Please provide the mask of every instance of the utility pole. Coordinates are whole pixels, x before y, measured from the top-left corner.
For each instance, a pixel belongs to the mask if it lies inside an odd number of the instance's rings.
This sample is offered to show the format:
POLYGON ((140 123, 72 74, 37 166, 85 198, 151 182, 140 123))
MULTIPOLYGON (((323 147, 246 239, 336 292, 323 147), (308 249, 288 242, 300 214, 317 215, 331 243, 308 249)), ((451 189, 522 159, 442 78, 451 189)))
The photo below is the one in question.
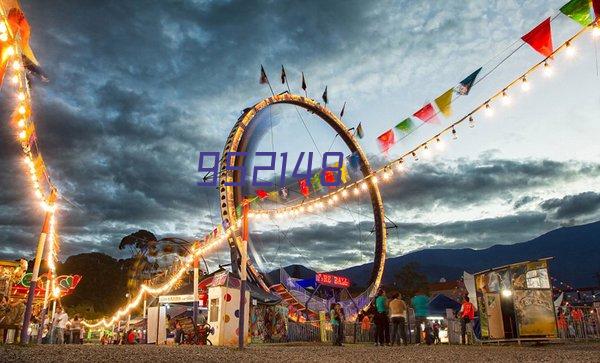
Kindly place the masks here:
POLYGON ((41 262, 43 255, 47 236, 50 230, 51 219, 53 218, 53 210, 57 196, 55 188, 54 190, 53 188, 48 199, 48 206, 40 235, 38 240, 38 244, 32 274, 26 305, 20 339, 21 344, 27 344, 29 339, 29 333, 28 333, 32 312, 32 308, 41 262))
POLYGON ((247 273, 248 254, 247 253, 247 242, 249 238, 249 228, 248 224, 249 202, 245 197, 242 203, 242 237, 240 243, 241 260, 240 267, 240 306, 239 310, 240 314, 239 318, 238 335, 239 349, 243 351, 245 340, 245 303, 246 305, 245 297, 247 273))

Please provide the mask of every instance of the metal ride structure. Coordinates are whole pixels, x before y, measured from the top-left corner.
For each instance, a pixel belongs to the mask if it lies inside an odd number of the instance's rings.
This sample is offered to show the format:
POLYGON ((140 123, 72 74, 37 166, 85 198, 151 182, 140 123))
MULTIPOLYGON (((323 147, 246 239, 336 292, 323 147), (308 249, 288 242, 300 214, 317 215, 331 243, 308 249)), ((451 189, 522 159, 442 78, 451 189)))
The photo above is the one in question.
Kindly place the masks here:
MULTIPOLYGON (((299 95, 284 92, 264 99, 244 111, 235 124, 228 137, 219 164, 219 180, 218 184, 220 199, 220 207, 223 224, 234 226, 239 224, 236 208, 244 203, 244 198, 241 186, 232 186, 227 183, 243 183, 241 170, 232 170, 228 167, 243 167, 246 156, 235 156, 228 159, 226 154, 234 152, 238 153, 246 151, 253 132, 249 126, 252 121, 260 120, 256 117, 260 111, 277 104, 287 104, 300 107, 316 115, 337 133, 351 152, 358 155, 360 162, 360 168, 363 178, 370 176, 373 172, 365 153, 352 132, 348 128, 333 112, 313 99, 299 95), (228 161, 233 161, 233 165, 227 165, 228 161)), ((371 291, 375 291, 381 282, 384 269, 386 253, 386 232, 384 208, 378 184, 369 178, 368 187, 374 218, 375 246, 374 262, 370 280, 371 291)), ((242 248, 240 240, 230 236, 228 240, 231 251, 231 261, 234 272, 239 272, 241 262, 242 248)), ((253 264, 249 261, 246 270, 253 281, 267 291, 269 290, 266 280, 253 264)))

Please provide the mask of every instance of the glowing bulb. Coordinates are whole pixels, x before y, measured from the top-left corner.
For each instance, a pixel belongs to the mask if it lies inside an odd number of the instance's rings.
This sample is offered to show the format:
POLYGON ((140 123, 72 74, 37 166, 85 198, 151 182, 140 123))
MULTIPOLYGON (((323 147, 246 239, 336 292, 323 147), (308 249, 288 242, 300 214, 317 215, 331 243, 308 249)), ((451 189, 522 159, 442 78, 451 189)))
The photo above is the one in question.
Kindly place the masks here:
POLYGON ((402 172, 404 169, 403 161, 402 159, 400 160, 396 163, 396 169, 398 172, 402 172))
POLYGON ((15 60, 12 65, 14 70, 19 70, 21 67, 21 63, 17 60, 15 60))
POLYGON ((348 194, 348 191, 345 189, 343 189, 341 193, 342 197, 343 198, 347 198, 348 194))
POLYGON ((20 101, 24 101, 25 99, 25 93, 23 92, 19 92, 17 96, 18 100, 20 101))
POLYGON ((445 148, 445 144, 438 136, 436 139, 436 148, 440 151, 444 150, 445 148))
POLYGON ((454 127, 452 127, 452 136, 453 140, 457 140, 458 138, 457 133, 454 127))
POLYGON ((576 47, 575 47, 568 42, 567 42, 565 46, 566 48, 566 54, 568 58, 570 58, 574 57, 577 51, 576 47))
POLYGON ((7 28, 5 23, 4 22, 0 22, 0 33, 5 33, 7 32, 7 28))
POLYGON ((310 204, 307 208, 308 213, 309 212, 312 212, 313 210, 313 206, 311 205, 310 204))
POLYGON ((25 130, 21 130, 23 131, 20 131, 18 135, 21 140, 25 140, 25 139, 27 135, 25 130))
POLYGON ((390 173, 387 171, 386 170, 383 174, 383 179, 386 181, 390 179, 390 173))
POLYGON ((475 127, 474 118, 471 116, 469 116, 469 127, 471 128, 475 127))
POLYGON ((356 187, 353 189, 353 194, 356 196, 360 195, 359 194, 359 189, 360 188, 356 187))
POLYGON ((18 75, 14 75, 11 79, 11 81, 13 84, 17 84, 19 82, 19 78, 18 75))
POLYGON ((429 148, 427 144, 424 144, 423 151, 422 153, 425 158, 428 159, 430 158, 432 154, 430 149, 429 148))
MULTIPOLYGON (((0 33, 0 41, 5 42, 8 40, 8 36, 5 32, 1 32, 3 33, 0 33)), ((3 22, 2 25, 4 25, 3 22)))
POLYGON ((20 106, 19 106, 18 110, 19 114, 24 115, 26 111, 26 108, 22 105, 20 106))
POLYGON ((507 106, 510 105, 511 101, 511 99, 505 89, 502 93, 502 98, 501 98, 503 105, 507 106))
POLYGON ((512 296, 512 291, 508 289, 503 289, 502 291, 502 295, 505 297, 509 297, 512 296))
POLYGON ((377 176, 373 176, 371 179, 373 184, 377 184, 379 180, 378 180, 377 176))
POLYGON ((526 78, 527 77, 523 77, 522 80, 521 89, 525 92, 526 92, 530 90, 530 85, 526 78))
POLYGON ((59 287, 55 287, 53 291, 53 293, 54 297, 58 298, 60 295, 60 291, 59 287))
POLYGON ((9 56, 13 56, 15 53, 14 47, 13 46, 9 46, 6 50, 6 54, 9 56))
POLYGON ((29 156, 26 156, 24 159, 25 163, 29 165, 33 165, 31 164, 33 163, 29 156))
POLYGON ((414 151, 411 153, 415 161, 418 161, 419 160, 417 155, 415 151, 414 151))
POLYGON ((552 76, 553 71, 548 62, 544 62, 544 68, 543 70, 544 76, 548 78, 552 76))
POLYGON ((334 201, 332 202, 337 202, 339 198, 337 194, 334 194, 331 199, 334 201))
POLYGON ((303 213, 305 209, 305 208, 301 206, 302 207, 299 207, 298 211, 300 212, 298 213, 303 213))
POLYGON ((36 190, 35 193, 36 197, 39 199, 43 198, 42 197, 42 194, 40 190, 36 190))
POLYGON ((20 119, 17 124, 17 125, 19 128, 23 128, 25 125, 25 119, 20 119))
POLYGON ((594 26, 592 33, 593 37, 600 37, 600 26, 594 26))
POLYGON ((362 182, 360 188, 362 189, 360 190, 366 191, 367 189, 368 188, 366 183, 364 182, 362 182))
POLYGON ((489 103, 489 102, 485 104, 485 109, 484 111, 486 116, 488 117, 492 117, 494 112, 489 103))

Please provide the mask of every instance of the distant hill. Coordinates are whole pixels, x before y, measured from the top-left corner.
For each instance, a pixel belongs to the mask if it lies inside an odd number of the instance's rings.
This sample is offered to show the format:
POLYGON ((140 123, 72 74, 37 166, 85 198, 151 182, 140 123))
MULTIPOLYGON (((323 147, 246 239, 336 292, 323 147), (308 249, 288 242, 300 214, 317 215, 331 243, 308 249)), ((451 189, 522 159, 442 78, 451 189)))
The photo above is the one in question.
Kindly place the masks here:
MULTIPOLYGON (((600 271, 600 222, 556 229, 534 239, 526 242, 509 245, 496 245, 482 250, 466 249, 430 249, 417 251, 401 256, 387 259, 383 283, 388 283, 394 280, 394 276, 406 263, 417 262, 430 281, 437 281, 441 278, 452 279, 457 279, 461 277, 464 270, 472 273, 512 263, 546 257, 555 257, 550 262, 550 274, 557 279, 578 287, 599 285, 597 275, 600 271)), ((372 264, 364 264, 335 272, 350 277, 353 282, 360 286, 367 285, 371 272, 372 264)), ((291 269, 285 268, 292 276, 297 277, 292 271, 301 271, 307 278, 310 270, 302 266, 294 265, 291 269)))

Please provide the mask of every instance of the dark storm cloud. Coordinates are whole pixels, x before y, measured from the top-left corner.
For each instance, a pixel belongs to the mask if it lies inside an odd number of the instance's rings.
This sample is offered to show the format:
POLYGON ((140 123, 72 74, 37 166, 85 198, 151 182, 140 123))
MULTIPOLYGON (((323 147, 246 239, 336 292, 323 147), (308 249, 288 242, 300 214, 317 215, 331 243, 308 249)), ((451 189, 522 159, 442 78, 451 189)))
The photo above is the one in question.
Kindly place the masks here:
POLYGON ((561 198, 555 198, 543 201, 540 205, 541 209, 551 213, 552 217, 558 219, 570 219, 583 216, 587 216, 596 212, 600 209, 600 194, 593 192, 585 192, 575 195, 568 195, 561 198))

